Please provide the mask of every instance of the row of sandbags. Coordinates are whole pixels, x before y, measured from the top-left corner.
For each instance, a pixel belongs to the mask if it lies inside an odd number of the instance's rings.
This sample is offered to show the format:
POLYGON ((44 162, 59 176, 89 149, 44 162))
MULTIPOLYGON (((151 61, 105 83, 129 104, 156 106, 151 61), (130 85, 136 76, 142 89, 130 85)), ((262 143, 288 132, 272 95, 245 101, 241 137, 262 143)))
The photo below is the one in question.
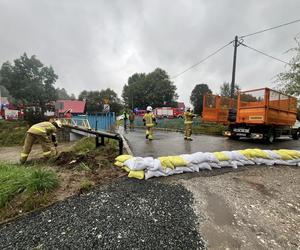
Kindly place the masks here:
POLYGON ((295 165, 300 166, 300 151, 294 150, 284 150, 286 149, 275 150, 247 149, 246 150, 228 151, 224 151, 211 153, 207 152, 199 152, 191 154, 184 154, 177 156, 170 156, 154 158, 152 157, 134 157, 130 155, 121 155, 116 158, 115 165, 123 169, 129 173, 128 176, 139 179, 148 179, 154 177, 166 176, 188 172, 198 172, 201 170, 211 170, 215 168, 229 167, 234 168, 241 167, 247 165, 258 165, 262 164, 267 165, 273 165, 277 164, 282 165, 295 165))

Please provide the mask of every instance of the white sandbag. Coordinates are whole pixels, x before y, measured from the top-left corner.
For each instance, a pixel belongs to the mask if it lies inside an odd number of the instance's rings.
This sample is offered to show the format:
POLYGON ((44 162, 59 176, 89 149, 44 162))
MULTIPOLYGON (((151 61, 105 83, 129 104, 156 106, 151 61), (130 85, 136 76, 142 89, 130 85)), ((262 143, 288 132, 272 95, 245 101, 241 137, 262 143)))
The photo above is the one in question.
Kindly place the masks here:
POLYGON ((281 159, 281 156, 274 151, 270 150, 262 150, 266 153, 267 153, 270 159, 281 159))
POLYGON ((223 153, 231 160, 237 160, 235 161, 243 160, 247 160, 247 158, 242 154, 238 151, 222 151, 222 153, 223 153))
POLYGON ((219 165, 222 167, 226 167, 237 168, 237 165, 235 164, 230 163, 232 162, 226 161, 220 161, 219 165))
POLYGON ((194 156, 191 154, 183 154, 179 156, 182 157, 188 164, 193 162, 194 156))
POLYGON ((195 171, 193 172, 199 172, 200 171, 199 166, 200 165, 194 164, 190 164, 187 166, 195 171))
POLYGON ((223 161, 220 161, 220 163, 211 162, 209 164, 211 168, 221 168, 221 165, 219 164, 223 161))
POLYGON ((237 166, 243 166, 245 165, 241 162, 237 160, 232 160, 228 162, 231 162, 229 163, 237 166))
POLYGON ((154 159, 153 162, 153 164, 148 166, 147 170, 148 169, 152 171, 161 170, 162 170, 162 168, 160 160, 156 159, 154 159))
POLYGON ((147 170, 149 171, 145 171, 145 178, 146 180, 150 178, 155 177, 167 176, 166 174, 160 171, 153 171, 147 170))
POLYGON ((138 157, 134 157, 130 159, 129 159, 123 163, 125 164, 124 165, 131 169, 132 170, 138 171, 139 170, 143 170, 147 168, 147 166, 144 159, 146 158, 138 157))
POLYGON ((200 166, 199 167, 199 169, 206 170, 212 170, 211 166, 206 162, 204 162, 196 165, 200 166))
POLYGON ((249 160, 238 160, 244 165, 254 165, 255 163, 253 161, 249 160))
POLYGON ((255 163, 259 165, 262 164, 266 165, 271 166, 275 164, 275 161, 270 159, 259 158, 255 158, 253 159, 252 159, 255 163))
POLYGON ((177 167, 174 169, 175 171, 190 172, 194 172, 194 169, 187 166, 185 167, 177 167))
POLYGON ((217 158, 216 157, 213 153, 206 153, 198 152, 193 154, 192 154, 189 162, 197 164, 197 163, 210 162, 218 162, 217 158))

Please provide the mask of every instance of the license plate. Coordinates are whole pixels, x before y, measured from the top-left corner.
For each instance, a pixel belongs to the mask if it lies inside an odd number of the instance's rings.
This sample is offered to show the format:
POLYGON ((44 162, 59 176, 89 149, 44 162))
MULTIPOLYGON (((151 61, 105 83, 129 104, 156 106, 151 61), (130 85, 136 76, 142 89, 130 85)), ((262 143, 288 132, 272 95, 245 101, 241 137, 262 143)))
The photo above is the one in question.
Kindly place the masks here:
POLYGON ((240 128, 236 128, 232 130, 235 132, 242 133, 249 133, 250 129, 240 128))
POLYGON ((246 133, 236 133, 237 136, 242 136, 246 137, 247 136, 246 133))

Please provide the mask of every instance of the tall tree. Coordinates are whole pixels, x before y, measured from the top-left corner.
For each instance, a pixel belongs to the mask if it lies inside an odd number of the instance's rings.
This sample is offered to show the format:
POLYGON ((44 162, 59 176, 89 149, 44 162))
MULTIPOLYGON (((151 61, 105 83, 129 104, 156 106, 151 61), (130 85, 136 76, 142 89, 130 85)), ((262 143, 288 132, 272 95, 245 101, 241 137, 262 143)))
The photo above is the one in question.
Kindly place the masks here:
MULTIPOLYGON (((226 82, 224 82, 220 87, 220 95, 225 97, 229 97, 230 99, 231 95, 231 87, 230 83, 226 82)), ((238 93, 241 89, 240 89, 239 85, 235 84, 234 89, 234 97, 237 97, 238 93)))
POLYGON ((194 88, 191 93, 190 100, 192 104, 194 107, 194 112, 201 115, 202 111, 203 111, 203 97, 205 94, 212 93, 212 92, 209 88, 207 84, 197 84, 194 88))
POLYGON ((79 100, 86 100, 87 104, 87 112, 102 112, 103 110, 103 105, 106 100, 107 100, 109 105, 110 105, 110 111, 113 112, 120 113, 123 107, 120 100, 115 92, 109 88, 107 88, 107 89, 99 91, 85 91, 87 90, 82 91, 79 95, 79 100))
POLYGON ((295 38, 296 44, 297 42, 297 47, 291 49, 287 52, 291 52, 295 53, 295 54, 290 61, 288 67, 286 71, 277 75, 277 81, 279 82, 279 86, 282 91, 288 94, 294 95, 299 97, 300 95, 300 41, 295 38))
POLYGON ((129 78, 127 84, 123 87, 123 91, 122 96, 125 103, 127 107, 133 108, 137 107, 143 109, 150 105, 154 107, 171 106, 176 106, 176 100, 178 96, 176 92, 176 87, 170 80, 168 74, 163 69, 157 68, 152 72, 148 74, 142 73, 136 73, 129 78))
POLYGON ((51 66, 49 67, 43 65, 41 61, 37 59, 34 55, 29 58, 25 52, 20 58, 14 60, 14 63, 6 62, 1 66, 0 73, 1 77, 0 84, 7 88, 9 92, 16 101, 26 105, 40 107, 43 111, 47 102, 56 100, 56 92, 54 86, 53 86, 58 78, 51 66))
POLYGON ((76 99, 75 95, 73 94, 69 95, 65 89, 66 88, 56 88, 57 99, 62 100, 72 100, 76 99))

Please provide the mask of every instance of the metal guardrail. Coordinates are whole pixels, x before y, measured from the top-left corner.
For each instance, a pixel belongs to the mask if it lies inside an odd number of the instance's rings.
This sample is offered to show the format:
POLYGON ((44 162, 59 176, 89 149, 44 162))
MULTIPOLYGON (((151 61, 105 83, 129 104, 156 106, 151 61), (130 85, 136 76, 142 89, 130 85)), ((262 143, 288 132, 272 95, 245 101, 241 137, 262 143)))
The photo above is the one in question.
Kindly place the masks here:
POLYGON ((78 126, 78 123, 74 123, 70 122, 70 119, 66 119, 69 121, 66 121, 62 122, 64 127, 65 127, 83 132, 94 135, 95 137, 95 139, 96 147, 103 146, 105 145, 104 138, 107 138, 117 140, 119 143, 119 153, 120 155, 123 154, 123 141, 122 137, 118 134, 108 133, 108 132, 92 130, 89 125, 88 120, 87 123, 82 123, 86 126, 78 126), (72 124, 77 124, 75 125, 72 124), (100 142, 99 140, 100 137, 100 142))

